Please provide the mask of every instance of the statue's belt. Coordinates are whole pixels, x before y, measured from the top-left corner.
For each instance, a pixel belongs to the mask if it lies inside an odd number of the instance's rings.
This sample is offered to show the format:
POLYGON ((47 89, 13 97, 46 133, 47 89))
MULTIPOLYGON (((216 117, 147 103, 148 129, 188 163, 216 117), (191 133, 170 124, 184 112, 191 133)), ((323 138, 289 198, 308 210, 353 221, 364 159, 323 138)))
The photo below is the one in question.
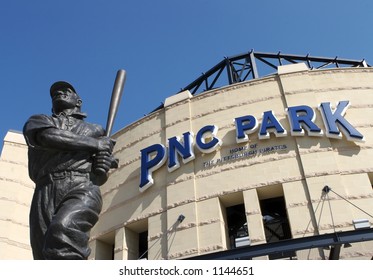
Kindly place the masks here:
POLYGON ((58 180, 62 180, 67 178, 80 177, 86 177, 88 180, 90 177, 90 172, 85 170, 79 171, 71 170, 67 170, 65 171, 51 172, 46 174, 37 180, 37 184, 41 184, 58 180))
POLYGON ((84 177, 89 176, 89 172, 87 171, 62 171, 60 172, 55 172, 51 173, 51 174, 52 179, 63 179, 68 177, 72 178, 71 177, 79 176, 77 177, 84 177))

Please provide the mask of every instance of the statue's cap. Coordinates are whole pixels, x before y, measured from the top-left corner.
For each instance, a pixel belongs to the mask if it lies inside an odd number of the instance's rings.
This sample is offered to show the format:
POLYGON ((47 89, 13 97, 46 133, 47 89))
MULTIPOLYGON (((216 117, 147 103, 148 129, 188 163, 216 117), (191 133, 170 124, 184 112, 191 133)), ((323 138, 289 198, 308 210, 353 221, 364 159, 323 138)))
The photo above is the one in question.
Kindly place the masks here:
POLYGON ((70 88, 72 91, 76 93, 76 91, 73 86, 69 83, 65 81, 58 81, 54 83, 53 83, 50 89, 50 94, 53 95, 51 94, 57 90, 66 88, 70 88))

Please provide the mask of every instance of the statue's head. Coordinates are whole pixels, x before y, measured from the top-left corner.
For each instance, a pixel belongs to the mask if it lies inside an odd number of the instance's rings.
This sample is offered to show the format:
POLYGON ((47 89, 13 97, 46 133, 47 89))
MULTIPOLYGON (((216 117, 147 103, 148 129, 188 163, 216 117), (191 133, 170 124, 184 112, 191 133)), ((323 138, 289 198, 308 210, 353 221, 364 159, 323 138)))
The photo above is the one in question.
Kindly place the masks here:
POLYGON ((63 81, 58 81, 53 84, 50 89, 50 95, 52 99, 52 111, 57 114, 67 110, 72 111, 80 112, 82 103, 81 99, 74 88, 70 83, 63 81))

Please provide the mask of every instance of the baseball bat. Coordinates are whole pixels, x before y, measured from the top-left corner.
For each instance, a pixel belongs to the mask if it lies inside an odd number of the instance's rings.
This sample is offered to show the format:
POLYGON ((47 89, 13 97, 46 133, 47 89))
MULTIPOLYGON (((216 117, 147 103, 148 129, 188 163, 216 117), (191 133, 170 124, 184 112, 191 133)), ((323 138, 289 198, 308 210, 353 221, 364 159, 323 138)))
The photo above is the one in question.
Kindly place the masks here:
POLYGON ((123 91, 124 85, 126 78, 126 71, 122 69, 118 70, 115 81, 113 89, 109 108, 106 127, 105 136, 110 136, 114 122, 118 109, 123 91))
MULTIPOLYGON (((117 71, 117 73, 112 92, 109 108, 106 127, 105 133, 104 135, 108 137, 110 137, 113 126, 116 116, 122 95, 125 81, 126 79, 126 71, 122 69, 121 69, 117 71)), ((105 171, 101 168, 97 168, 94 172, 99 175, 104 175, 105 171)))

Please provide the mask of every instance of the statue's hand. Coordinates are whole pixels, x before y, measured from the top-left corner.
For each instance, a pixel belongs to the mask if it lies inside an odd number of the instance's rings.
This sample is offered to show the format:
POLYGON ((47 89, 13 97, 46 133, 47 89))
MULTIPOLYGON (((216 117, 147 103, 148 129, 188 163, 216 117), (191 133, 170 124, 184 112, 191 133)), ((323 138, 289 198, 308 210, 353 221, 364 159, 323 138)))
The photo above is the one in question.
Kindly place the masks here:
POLYGON ((113 153, 112 152, 115 145, 116 141, 108 137, 104 136, 97 139, 97 149, 98 153, 105 152, 113 153))
POLYGON ((107 152, 103 151, 105 152, 99 152, 94 156, 93 165, 93 172, 95 176, 97 185, 101 185, 103 184, 107 181, 108 177, 108 176, 107 172, 112 168, 118 168, 118 164, 119 160, 113 157, 112 153, 107 152))
POLYGON ((119 167, 119 159, 115 158, 111 155, 111 167, 109 168, 114 169, 115 169, 119 167))
POLYGON ((98 170, 100 170, 99 172, 103 173, 107 173, 109 170, 111 166, 111 159, 112 157, 110 153, 106 151, 100 151, 95 155, 93 163, 93 167, 94 173, 97 173, 98 170))
POLYGON ((97 184, 101 185, 106 182, 108 177, 107 172, 112 168, 118 168, 118 160, 112 156, 112 151, 116 142, 112 139, 104 136, 97 139, 97 151, 93 159, 93 172, 95 175, 97 184))

